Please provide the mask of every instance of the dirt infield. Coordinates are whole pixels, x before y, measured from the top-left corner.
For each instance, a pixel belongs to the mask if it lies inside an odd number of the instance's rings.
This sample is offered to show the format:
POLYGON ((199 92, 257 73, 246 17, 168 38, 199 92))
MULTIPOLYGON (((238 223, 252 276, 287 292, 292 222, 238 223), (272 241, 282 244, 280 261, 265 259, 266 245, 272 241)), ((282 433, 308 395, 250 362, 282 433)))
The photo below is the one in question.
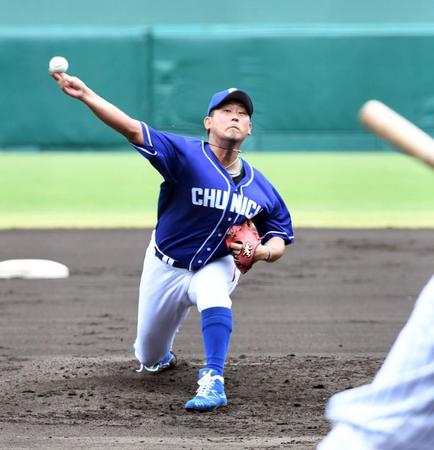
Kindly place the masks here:
POLYGON ((259 264, 243 278, 233 297, 234 328, 225 380, 230 406, 212 413, 186 413, 182 404, 194 393, 197 370, 202 365, 202 347, 198 314, 193 310, 178 336, 175 349, 180 363, 176 370, 156 375, 135 373, 137 365, 130 351, 135 332, 138 283, 145 246, 149 238, 149 230, 80 230, 0 231, 0 260, 16 258, 46 258, 59 261, 70 267, 71 277, 65 280, 0 280, 0 448, 218 448, 274 448, 311 449, 329 429, 323 413, 327 399, 337 391, 368 382, 383 360, 384 356, 409 314, 419 291, 434 271, 434 230, 323 230, 303 229, 297 231, 297 242, 277 264, 259 264))

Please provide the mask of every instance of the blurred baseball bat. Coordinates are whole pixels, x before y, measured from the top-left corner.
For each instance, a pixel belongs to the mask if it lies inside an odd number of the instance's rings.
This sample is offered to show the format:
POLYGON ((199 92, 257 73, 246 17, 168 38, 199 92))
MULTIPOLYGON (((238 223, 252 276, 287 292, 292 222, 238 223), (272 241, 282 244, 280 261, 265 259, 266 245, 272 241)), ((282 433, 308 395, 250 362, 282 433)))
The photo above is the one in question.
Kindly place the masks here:
POLYGON ((434 141, 430 136, 408 120, 381 102, 376 100, 370 100, 361 107, 359 114, 359 118, 363 125, 374 133, 410 155, 417 158, 430 166, 434 169, 434 141))

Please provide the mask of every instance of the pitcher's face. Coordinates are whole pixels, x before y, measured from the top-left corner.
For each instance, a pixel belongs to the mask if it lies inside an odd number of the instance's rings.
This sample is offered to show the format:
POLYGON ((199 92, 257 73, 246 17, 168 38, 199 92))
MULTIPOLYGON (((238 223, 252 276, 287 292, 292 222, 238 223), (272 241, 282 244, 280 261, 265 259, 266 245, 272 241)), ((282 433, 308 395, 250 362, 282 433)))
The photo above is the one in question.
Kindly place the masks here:
POLYGON ((229 101, 231 102, 225 103, 212 111, 210 116, 207 116, 204 120, 205 129, 209 130, 209 135, 214 136, 220 139, 225 139, 231 141, 242 142, 247 136, 251 134, 251 121, 246 109, 243 104, 235 101, 229 101))

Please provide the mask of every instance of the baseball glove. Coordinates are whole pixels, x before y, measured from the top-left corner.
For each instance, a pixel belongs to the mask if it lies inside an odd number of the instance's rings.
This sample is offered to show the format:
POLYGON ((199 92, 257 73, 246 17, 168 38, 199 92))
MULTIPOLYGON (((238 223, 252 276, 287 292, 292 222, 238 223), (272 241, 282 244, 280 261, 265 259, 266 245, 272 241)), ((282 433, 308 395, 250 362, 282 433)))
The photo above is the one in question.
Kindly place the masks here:
POLYGON ((239 255, 233 255, 235 263, 240 272, 244 274, 251 268, 254 262, 254 254, 257 247, 261 241, 255 226, 249 219, 243 223, 238 225, 233 225, 228 231, 226 238, 226 246, 231 253, 230 243, 237 243, 242 245, 239 255))

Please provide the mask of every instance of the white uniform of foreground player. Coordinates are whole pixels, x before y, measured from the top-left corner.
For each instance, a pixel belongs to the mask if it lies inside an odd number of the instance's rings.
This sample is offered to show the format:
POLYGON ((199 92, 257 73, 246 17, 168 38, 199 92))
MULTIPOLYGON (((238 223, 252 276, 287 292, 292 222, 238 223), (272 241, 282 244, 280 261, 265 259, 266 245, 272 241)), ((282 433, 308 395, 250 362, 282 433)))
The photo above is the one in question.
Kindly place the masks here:
POLYGON ((434 275, 420 294, 410 318, 398 337, 382 366, 371 384, 336 394, 330 400, 326 409, 326 416, 334 425, 333 429, 317 448, 321 450, 434 450, 434 275))

